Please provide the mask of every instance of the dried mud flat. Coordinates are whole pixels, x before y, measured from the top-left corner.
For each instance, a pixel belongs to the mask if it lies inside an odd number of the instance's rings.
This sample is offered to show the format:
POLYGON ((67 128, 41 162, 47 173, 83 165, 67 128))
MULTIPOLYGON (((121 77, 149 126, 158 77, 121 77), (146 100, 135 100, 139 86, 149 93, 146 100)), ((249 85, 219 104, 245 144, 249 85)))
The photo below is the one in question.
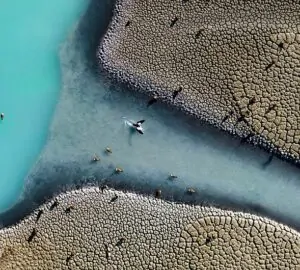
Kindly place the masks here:
POLYGON ((121 0, 117 3, 111 24, 99 47, 98 56, 101 67, 114 77, 133 86, 137 89, 153 96, 155 91, 161 100, 165 101, 188 113, 207 121, 220 128, 243 137, 245 141, 250 141, 299 164, 300 150, 300 92, 299 88, 300 74, 300 4, 296 1, 269 0, 265 1, 226 1, 222 0, 203 1, 187 0, 165 1, 121 0), (171 98, 175 90, 182 90, 175 99, 171 98))
POLYGON ((30 216, 14 227, 4 229, 0 231, 0 269, 26 270, 46 269, 257 269, 300 269, 300 234, 285 226, 265 218, 239 212, 224 211, 215 208, 192 206, 170 203, 157 199, 106 189, 88 188, 62 194, 51 201, 43 205, 30 216))

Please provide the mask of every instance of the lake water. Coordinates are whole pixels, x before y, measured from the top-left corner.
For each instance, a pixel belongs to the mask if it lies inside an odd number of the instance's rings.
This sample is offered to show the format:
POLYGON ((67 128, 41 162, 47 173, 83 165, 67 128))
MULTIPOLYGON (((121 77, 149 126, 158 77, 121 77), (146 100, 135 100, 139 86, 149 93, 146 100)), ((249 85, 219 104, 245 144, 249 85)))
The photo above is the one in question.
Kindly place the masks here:
POLYGON ((1 35, 0 50, 1 54, 0 69, 0 111, 5 113, 5 120, 0 123, 0 212, 12 205, 20 195, 24 182, 25 177, 31 167, 35 162, 46 140, 49 125, 58 97, 61 85, 59 59, 58 53, 61 42, 65 39, 72 26, 78 19, 89 3, 84 0, 54 0, 50 1, 30 0, 23 1, 9 0, 0 0, 0 31, 1 35))
MULTIPOLYGON (((300 206, 300 178, 299 169, 275 158, 269 165, 265 164, 269 157, 267 153, 248 145, 241 145, 239 140, 183 115, 159 103, 150 108, 146 107, 147 98, 141 95, 108 82, 96 72, 95 54, 100 37, 104 33, 111 14, 112 1, 107 0, 92 0, 86 14, 81 20, 76 30, 70 35, 60 51, 62 75, 61 93, 45 147, 37 162, 27 177, 24 192, 18 203, 9 211, 0 216, 0 221, 7 223, 14 222, 17 216, 22 217, 33 209, 47 197, 58 192, 65 186, 106 183, 113 186, 151 194, 158 188, 162 190, 163 198, 196 203, 206 201, 224 206, 232 206, 253 211, 270 216, 300 228, 299 210, 300 206), (145 119, 145 135, 133 133, 124 125, 123 116, 136 120, 145 119), (95 152, 102 158, 99 163, 91 163, 91 158, 95 152), (185 193, 187 187, 193 187, 197 192, 191 196, 185 193), (113 173, 116 166, 122 167, 124 172, 118 175, 113 173), (109 145, 113 150, 112 155, 105 155, 104 150, 109 145), (170 173, 177 175, 178 179, 171 181, 167 179, 170 173)), ((28 134, 27 141, 22 137, 18 148, 12 153, 20 159, 17 172, 24 167, 23 175, 19 174, 11 185, 13 192, 3 200, 2 208, 15 200, 23 184, 23 176, 36 158, 45 140, 49 120, 60 88, 58 59, 56 57, 57 45, 48 60, 51 66, 53 83, 46 99, 44 92, 35 106, 29 102, 34 119, 28 117, 27 108, 16 117, 19 121, 27 123, 28 134), (26 166, 22 163, 27 152, 31 155, 26 166), (42 110, 47 111, 42 118, 41 114, 42 110), (33 133, 37 139, 32 139, 33 133)), ((9 114, 10 107, 6 106, 5 111, 8 115, 0 129, 5 130, 11 121, 9 114)), ((83 3, 75 8, 72 19, 76 18, 84 7, 83 3)), ((36 92, 40 91, 39 80, 31 79, 36 82, 36 92)), ((7 151, 11 155, 11 148, 7 145, 7 151)), ((0 188, 1 198, 5 191, 0 188)), ((7 171, 7 176, 12 176, 11 172, 7 171)), ((16 168, 16 162, 10 166, 16 168)))

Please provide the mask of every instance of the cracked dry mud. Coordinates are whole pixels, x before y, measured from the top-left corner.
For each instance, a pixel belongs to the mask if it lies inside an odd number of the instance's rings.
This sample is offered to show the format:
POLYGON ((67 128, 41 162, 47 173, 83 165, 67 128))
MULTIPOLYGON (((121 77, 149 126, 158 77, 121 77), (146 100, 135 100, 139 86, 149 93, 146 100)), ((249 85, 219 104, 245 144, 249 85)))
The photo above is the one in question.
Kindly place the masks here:
POLYGON ((55 199, 44 205, 17 226, 6 229, 0 230, 0 269, 12 270, 59 269, 256 269, 300 269, 300 235, 295 231, 283 225, 267 219, 248 214, 221 210, 215 208, 199 207, 170 203, 157 199, 111 190, 102 191, 97 188, 88 188, 60 195, 55 199), (117 197, 116 201, 111 199, 117 197))
POLYGON ((237 0, 233 1, 215 0, 209 1, 181 0, 167 1, 121 0, 117 3, 114 16, 109 29, 100 46, 98 54, 101 66, 107 71, 119 79, 135 86, 142 91, 152 94, 155 88, 162 99, 185 111, 228 131, 239 135, 270 150, 277 152, 284 158, 291 158, 299 163, 300 151, 300 92, 299 88, 300 74, 300 5, 298 1, 288 0, 247 1, 237 0), (183 90, 176 99, 172 101, 172 92, 179 89, 181 86, 183 90))

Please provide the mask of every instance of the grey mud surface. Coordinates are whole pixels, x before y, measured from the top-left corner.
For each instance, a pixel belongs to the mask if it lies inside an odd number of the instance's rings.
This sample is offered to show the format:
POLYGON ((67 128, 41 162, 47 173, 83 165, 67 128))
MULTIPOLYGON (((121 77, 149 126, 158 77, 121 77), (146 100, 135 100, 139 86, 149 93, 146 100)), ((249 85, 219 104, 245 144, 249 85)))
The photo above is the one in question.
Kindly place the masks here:
POLYGON ((10 270, 91 269, 235 269, 249 269, 253 270, 268 269, 300 269, 300 235, 289 228, 271 220, 239 212, 223 211, 215 208, 195 207, 180 204, 168 203, 162 200, 109 190, 102 191, 97 188, 89 188, 60 195, 48 203, 42 206, 35 212, 16 226, 0 231, 0 269, 10 270))
POLYGON ((181 0, 169 1, 119 0, 110 27, 99 48, 99 57, 102 67, 119 80, 130 84, 136 88, 151 95, 156 91, 161 99, 188 113, 203 119, 220 128, 243 137, 248 141, 274 152, 283 158, 299 163, 300 147, 300 96, 299 92, 300 72, 300 36, 299 19, 300 5, 298 1, 291 0, 245 1, 241 0, 229 1, 219 0, 207 1, 181 0), (172 92, 181 88, 184 90, 172 101, 172 92))

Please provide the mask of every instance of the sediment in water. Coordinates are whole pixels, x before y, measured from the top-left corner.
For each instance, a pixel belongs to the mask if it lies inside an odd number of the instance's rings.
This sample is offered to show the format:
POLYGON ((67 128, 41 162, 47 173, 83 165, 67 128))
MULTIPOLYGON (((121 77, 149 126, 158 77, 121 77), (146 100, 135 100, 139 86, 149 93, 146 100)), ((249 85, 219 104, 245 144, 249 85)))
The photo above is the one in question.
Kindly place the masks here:
POLYGON ((300 117, 299 113, 300 97, 298 89, 299 81, 300 52, 299 5, 295 0, 282 2, 277 0, 259 1, 173 1, 167 2, 162 0, 149 2, 134 0, 119 0, 116 5, 113 19, 109 28, 99 47, 98 56, 101 67, 115 78, 132 86, 139 91, 153 95, 156 91, 161 99, 186 112, 204 120, 220 128, 242 137, 246 140, 267 149, 283 158, 299 164, 300 146, 300 117), (181 88, 184 90, 172 101, 172 92, 181 88))

